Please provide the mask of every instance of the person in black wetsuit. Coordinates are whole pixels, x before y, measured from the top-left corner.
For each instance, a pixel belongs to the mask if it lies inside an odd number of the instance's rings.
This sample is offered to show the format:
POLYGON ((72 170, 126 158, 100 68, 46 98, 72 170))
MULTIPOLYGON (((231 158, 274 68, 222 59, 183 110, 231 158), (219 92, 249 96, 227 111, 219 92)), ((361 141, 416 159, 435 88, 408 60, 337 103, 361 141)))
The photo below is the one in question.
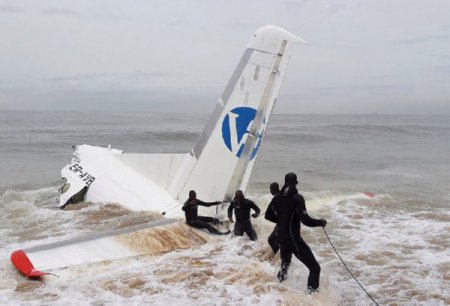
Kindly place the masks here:
POLYGON ((235 193, 235 196, 228 209, 228 214, 229 222, 233 223, 232 213, 235 209, 236 223, 235 221, 234 232, 235 236, 242 236, 245 231, 252 241, 256 241, 258 237, 254 229, 250 220, 250 211, 252 209, 256 212, 251 215, 255 219, 260 213, 260 209, 255 203, 250 200, 246 199, 242 191, 238 189, 235 193))
POLYGON ((183 205, 182 209, 185 213, 186 223, 190 226, 201 229, 207 229, 210 233, 217 234, 229 234, 230 231, 223 233, 218 230, 209 224, 211 222, 217 224, 219 223, 219 220, 215 218, 203 216, 198 216, 198 206, 207 206, 205 207, 213 206, 222 204, 218 201, 214 202, 204 202, 196 198, 196 192, 192 189, 189 193, 189 197, 187 201, 183 205))
POLYGON ((288 173, 285 177, 285 184, 278 195, 273 198, 270 204, 273 205, 273 210, 277 218, 278 233, 278 237, 280 245, 281 267, 277 275, 280 282, 284 281, 287 277, 287 273, 293 253, 309 270, 308 285, 308 293, 313 294, 319 286, 320 272, 321 269, 310 248, 300 236, 300 222, 309 227, 325 227, 328 222, 324 219, 314 219, 309 216, 307 212, 303 196, 298 193, 296 186, 298 183, 296 174, 292 173, 288 173))
MULTIPOLYGON (((275 225, 275 226, 272 232, 268 238, 268 242, 274 254, 276 254, 280 248, 278 238, 278 225, 275 225)), ((273 204, 271 201, 267 208, 265 214, 265 219, 266 219, 272 222, 277 223, 277 218, 273 210, 273 204)), ((278 182, 274 182, 270 184, 269 189, 270 187, 270 192, 274 198, 280 191, 278 182)))

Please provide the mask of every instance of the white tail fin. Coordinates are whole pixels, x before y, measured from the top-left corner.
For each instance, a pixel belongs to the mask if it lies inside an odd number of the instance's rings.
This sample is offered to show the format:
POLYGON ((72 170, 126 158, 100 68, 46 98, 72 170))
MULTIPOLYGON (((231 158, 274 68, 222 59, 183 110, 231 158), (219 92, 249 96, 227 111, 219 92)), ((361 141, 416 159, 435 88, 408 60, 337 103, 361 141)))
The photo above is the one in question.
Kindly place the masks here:
POLYGON ((167 190, 178 199, 187 197, 188 191, 194 189, 201 198, 207 200, 230 199, 237 189, 245 189, 264 135, 265 128, 274 107, 281 84, 284 78, 293 47, 301 39, 280 28, 272 26, 265 26, 255 32, 250 42, 216 106, 207 124, 192 151, 192 159, 186 161, 185 166, 180 168, 179 176, 167 190))
POLYGON ((264 135, 265 128, 273 109, 294 45, 299 39, 293 35, 277 27, 265 26, 256 31, 215 108, 204 130, 190 154, 124 154, 120 151, 84 145, 76 147, 73 163, 66 166, 62 171, 62 176, 68 180, 61 190, 59 205, 63 207, 82 191, 86 189, 85 201, 104 202, 116 202, 134 210, 146 209, 151 210, 164 211, 187 198, 189 190, 196 190, 200 198, 207 201, 230 199, 236 189, 245 189, 264 135))

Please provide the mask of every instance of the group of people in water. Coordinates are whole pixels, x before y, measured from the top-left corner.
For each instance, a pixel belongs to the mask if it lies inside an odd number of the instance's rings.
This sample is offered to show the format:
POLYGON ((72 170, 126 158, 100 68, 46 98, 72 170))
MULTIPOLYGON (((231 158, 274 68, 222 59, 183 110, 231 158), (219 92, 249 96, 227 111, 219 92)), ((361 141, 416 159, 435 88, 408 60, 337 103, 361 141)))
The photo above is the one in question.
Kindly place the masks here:
MULTIPOLYGON (((273 197, 267 208, 264 218, 276 224, 267 241, 275 255, 280 250, 281 266, 277 276, 280 283, 286 279, 293 254, 309 269, 307 288, 309 294, 316 292, 319 286, 320 271, 321 269, 310 248, 302 238, 300 234, 301 223, 310 227, 325 227, 328 222, 324 219, 314 219, 308 215, 303 197, 296 188, 298 182, 296 174, 291 172, 285 175, 285 181, 281 191, 277 182, 270 184, 270 191, 273 197)), ((228 218, 230 223, 234 223, 234 236, 243 236, 244 231, 252 241, 257 241, 258 237, 249 217, 257 218, 261 212, 258 206, 252 201, 246 198, 241 190, 237 190, 228 208, 228 218), (233 221, 233 209, 235 217, 233 221), (250 214, 252 209, 254 213, 250 214)), ((220 224, 219 219, 198 215, 198 206, 213 206, 223 204, 219 201, 213 202, 204 202, 196 198, 196 191, 190 190, 188 199, 184 204, 182 208, 185 213, 186 223, 194 228, 207 229, 211 234, 226 235, 231 231, 221 232, 209 223, 220 224)))

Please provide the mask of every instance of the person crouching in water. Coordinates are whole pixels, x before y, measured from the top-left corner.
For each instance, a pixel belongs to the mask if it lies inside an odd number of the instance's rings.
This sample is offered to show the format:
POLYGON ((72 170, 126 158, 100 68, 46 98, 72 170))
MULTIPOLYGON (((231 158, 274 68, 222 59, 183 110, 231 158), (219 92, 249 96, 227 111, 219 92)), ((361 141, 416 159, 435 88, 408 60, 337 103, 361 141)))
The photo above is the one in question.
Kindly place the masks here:
POLYGON ((222 204, 218 201, 214 202, 204 202, 196 198, 196 193, 193 189, 189 193, 189 197, 181 209, 185 212, 186 223, 190 226, 201 229, 207 229, 210 233, 222 235, 220 234, 229 234, 230 231, 223 233, 218 230, 209 224, 209 222, 215 223, 219 223, 219 220, 215 218, 203 216, 198 216, 198 205, 208 207, 222 204))
POLYGON ((273 198, 270 205, 273 205, 273 210, 277 217, 278 234, 278 238, 280 246, 281 266, 280 270, 277 275, 280 282, 284 281, 287 277, 287 273, 293 253, 309 270, 309 274, 307 286, 308 293, 312 294, 318 289, 319 285, 320 271, 321 269, 311 250, 300 235, 300 222, 309 227, 325 227, 328 222, 324 219, 314 219, 309 216, 307 212, 303 196, 298 193, 296 186, 298 183, 296 173, 288 173, 285 177, 285 184, 278 195, 273 198))
POLYGON ((252 209, 256 212, 251 215, 254 219, 260 214, 260 210, 258 206, 253 202, 245 198, 243 193, 240 189, 235 192, 235 196, 228 209, 228 214, 229 222, 233 224, 232 212, 233 214, 233 209, 235 210, 236 222, 234 226, 234 232, 235 236, 242 236, 245 231, 249 237, 251 241, 256 241, 258 237, 254 229, 250 220, 250 210, 252 209))

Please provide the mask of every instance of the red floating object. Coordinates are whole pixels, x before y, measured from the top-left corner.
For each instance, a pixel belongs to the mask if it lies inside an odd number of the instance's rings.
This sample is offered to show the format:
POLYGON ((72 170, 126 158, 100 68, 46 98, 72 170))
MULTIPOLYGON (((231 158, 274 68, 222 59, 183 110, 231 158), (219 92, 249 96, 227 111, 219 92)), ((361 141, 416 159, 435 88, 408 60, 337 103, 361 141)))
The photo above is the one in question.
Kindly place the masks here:
POLYGON ((31 278, 39 277, 43 275, 50 274, 47 272, 43 272, 35 269, 33 265, 26 254, 23 250, 19 250, 13 252, 10 257, 12 263, 20 272, 26 276, 26 277, 31 278))
POLYGON ((371 198, 375 197, 375 194, 374 193, 366 192, 361 192, 371 198))

